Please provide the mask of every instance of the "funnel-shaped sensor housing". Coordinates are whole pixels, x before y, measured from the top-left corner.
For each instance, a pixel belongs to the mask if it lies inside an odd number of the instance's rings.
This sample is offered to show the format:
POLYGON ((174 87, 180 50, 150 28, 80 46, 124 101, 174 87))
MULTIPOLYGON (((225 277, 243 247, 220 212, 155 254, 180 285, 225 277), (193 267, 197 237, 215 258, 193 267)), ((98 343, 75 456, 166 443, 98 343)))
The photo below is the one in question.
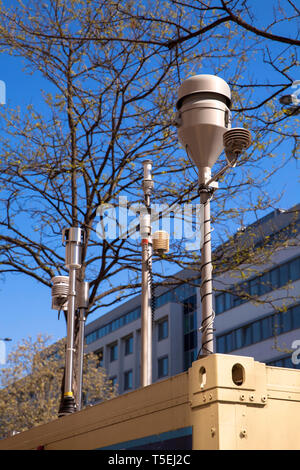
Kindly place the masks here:
POLYGON ((230 113, 231 99, 231 95, 229 86, 222 78, 212 75, 196 75, 185 80, 179 88, 177 105, 178 113, 177 123, 179 140, 199 170, 199 182, 204 183, 210 179, 210 170, 213 166, 223 150, 223 135, 225 131, 231 127, 231 117, 230 113))
POLYGON ((224 133, 223 138, 225 153, 228 163, 232 167, 234 167, 240 154, 248 148, 251 144, 251 134, 248 129, 240 128, 235 128, 229 130, 224 133))

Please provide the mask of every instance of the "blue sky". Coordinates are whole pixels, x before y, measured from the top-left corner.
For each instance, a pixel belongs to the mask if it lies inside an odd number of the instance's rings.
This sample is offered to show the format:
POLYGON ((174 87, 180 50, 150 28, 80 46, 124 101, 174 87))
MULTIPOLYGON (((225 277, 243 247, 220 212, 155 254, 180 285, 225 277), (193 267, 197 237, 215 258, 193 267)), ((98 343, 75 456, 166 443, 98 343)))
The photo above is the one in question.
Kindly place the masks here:
MULTIPOLYGON (((0 303, 1 307, 0 322, 0 338, 7 337, 13 338, 11 342, 7 344, 7 352, 23 339, 29 336, 35 337, 40 333, 52 336, 53 341, 65 336, 66 326, 63 317, 58 320, 56 311, 51 309, 51 293, 49 289, 39 284, 34 280, 22 275, 13 275, 7 274, 4 282, 0 281, 0 303)), ((6 101, 12 107, 24 107, 31 103, 42 107, 41 94, 41 89, 51 90, 49 84, 38 74, 29 75, 24 73, 21 60, 3 53, 0 57, 0 79, 6 83, 6 101)), ((286 190, 279 207, 288 208, 300 202, 299 179, 299 167, 294 160, 272 179, 273 190, 280 191, 286 190)), ((93 321, 98 315, 97 314, 90 316, 89 321, 93 321)), ((299 76, 295 76, 294 79, 300 79, 300 69, 299 76)))
MULTIPOLYGON (((62 317, 58 321, 58 316, 56 311, 51 309, 51 293, 49 289, 36 281, 24 275, 17 275, 7 274, 4 282, 0 282, 0 303, 1 307, 0 334, 0 338, 8 337, 13 340, 5 345, 7 354, 21 340, 30 336, 34 338, 40 333, 51 336, 54 341, 66 335, 66 331, 65 319, 62 317)), ((23 71, 23 65, 21 60, 6 54, 0 55, 1 71, 0 80, 4 81, 6 85, 6 102, 12 107, 25 107, 29 104, 37 105, 39 109, 42 105, 41 90, 46 88, 48 91, 52 87, 38 74, 29 75, 23 71)))

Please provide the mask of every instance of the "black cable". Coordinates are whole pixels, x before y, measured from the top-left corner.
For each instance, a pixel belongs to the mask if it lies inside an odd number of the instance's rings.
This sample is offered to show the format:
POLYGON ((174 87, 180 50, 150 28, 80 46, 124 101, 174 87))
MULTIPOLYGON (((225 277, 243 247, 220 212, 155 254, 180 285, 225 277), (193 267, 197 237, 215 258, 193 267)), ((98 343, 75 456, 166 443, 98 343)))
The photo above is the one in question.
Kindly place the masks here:
POLYGON ((151 298, 151 308, 152 320, 152 324, 154 324, 155 316, 156 304, 155 289, 155 285, 153 281, 152 262, 150 254, 149 245, 148 246, 148 252, 147 250, 148 256, 148 281, 150 286, 151 298))
POLYGON ((155 290, 155 285, 153 281, 153 275, 152 271, 149 271, 149 279, 151 294, 151 306, 152 320, 152 324, 154 324, 155 316, 156 305, 155 290))

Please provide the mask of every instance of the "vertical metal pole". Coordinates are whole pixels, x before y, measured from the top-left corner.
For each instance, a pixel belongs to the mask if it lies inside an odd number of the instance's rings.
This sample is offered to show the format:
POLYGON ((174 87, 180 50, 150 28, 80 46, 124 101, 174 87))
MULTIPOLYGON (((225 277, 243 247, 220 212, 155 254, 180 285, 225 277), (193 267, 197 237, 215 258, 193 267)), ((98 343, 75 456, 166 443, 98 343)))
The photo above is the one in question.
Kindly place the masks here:
POLYGON ((146 210, 141 215, 141 226, 140 230, 141 234, 142 254, 142 288, 141 311, 141 386, 144 387, 152 383, 152 327, 151 292, 149 280, 150 280, 150 258, 152 253, 151 226, 151 220, 150 215, 148 212, 150 205, 150 196, 153 190, 153 182, 151 174, 152 167, 152 163, 149 159, 143 162, 144 168, 144 175, 143 186, 146 210))
POLYGON ((77 386, 77 390, 75 398, 76 402, 76 406, 79 411, 82 407, 82 396, 83 374, 83 368, 84 346, 84 330, 85 326, 86 314, 88 308, 89 302, 89 283, 82 281, 78 282, 77 293, 77 308, 79 311, 79 317, 78 346, 77 365, 76 370, 77 386))
POLYGON ((69 271, 68 309, 67 314, 67 340, 66 351, 65 370, 64 393, 63 402, 59 412, 59 416, 75 412, 75 404, 73 388, 74 372, 74 331, 75 321, 76 299, 76 273, 81 267, 81 248, 84 236, 84 232, 82 229, 75 227, 71 227, 71 228, 63 230, 63 242, 66 242, 66 256, 65 263, 66 267, 69 271))
POLYGON ((80 308, 79 313, 79 330, 78 334, 79 338, 78 348, 78 352, 77 375, 77 389, 76 404, 77 410, 80 410, 82 406, 82 393, 83 371, 83 363, 84 341, 84 327, 86 316, 85 308, 80 308))
POLYGON ((64 397, 73 397, 73 368, 74 346, 74 333, 75 311, 76 282, 76 268, 70 267, 69 272, 69 287, 68 302, 67 325, 67 334, 66 357, 65 372, 65 376, 64 397))
POLYGON ((203 222, 203 238, 204 236, 201 252, 201 286, 200 290, 201 294, 202 316, 201 329, 202 333, 201 346, 201 351, 204 356, 214 353, 213 334, 213 325, 214 317, 212 295, 212 266, 211 243, 211 233, 210 210, 210 201, 212 194, 212 190, 207 183, 210 179, 210 168, 206 167, 199 171, 199 184, 200 201, 203 206, 203 214, 204 218, 203 222))
POLYGON ((142 288, 141 323, 141 385, 144 387, 152 383, 152 324, 150 303, 149 288, 149 246, 148 239, 142 239, 142 288))

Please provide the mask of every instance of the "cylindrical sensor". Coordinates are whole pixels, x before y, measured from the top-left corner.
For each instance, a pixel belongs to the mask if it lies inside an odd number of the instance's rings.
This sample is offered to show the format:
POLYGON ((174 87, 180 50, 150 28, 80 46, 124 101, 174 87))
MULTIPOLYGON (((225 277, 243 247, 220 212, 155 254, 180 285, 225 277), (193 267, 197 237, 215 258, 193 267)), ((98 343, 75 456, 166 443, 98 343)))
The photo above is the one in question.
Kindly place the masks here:
POLYGON ((89 283, 84 281, 77 281, 76 286, 77 297, 76 298, 76 307, 81 309, 82 308, 87 309, 89 304, 89 283))
POLYGON ((65 263, 67 270, 71 267, 78 269, 81 267, 81 257, 82 245, 84 242, 85 232, 83 229, 76 227, 72 227, 63 230, 63 241, 66 245, 65 258, 65 263))
POLYGON ((151 218, 149 213, 145 213, 143 210, 140 215, 140 233, 141 239, 146 239, 150 237, 151 233, 151 218))
POLYGON ((144 180, 151 180, 152 178, 152 173, 151 175, 152 169, 152 161, 150 160, 145 160, 144 162, 143 160, 144 174, 144 180))

